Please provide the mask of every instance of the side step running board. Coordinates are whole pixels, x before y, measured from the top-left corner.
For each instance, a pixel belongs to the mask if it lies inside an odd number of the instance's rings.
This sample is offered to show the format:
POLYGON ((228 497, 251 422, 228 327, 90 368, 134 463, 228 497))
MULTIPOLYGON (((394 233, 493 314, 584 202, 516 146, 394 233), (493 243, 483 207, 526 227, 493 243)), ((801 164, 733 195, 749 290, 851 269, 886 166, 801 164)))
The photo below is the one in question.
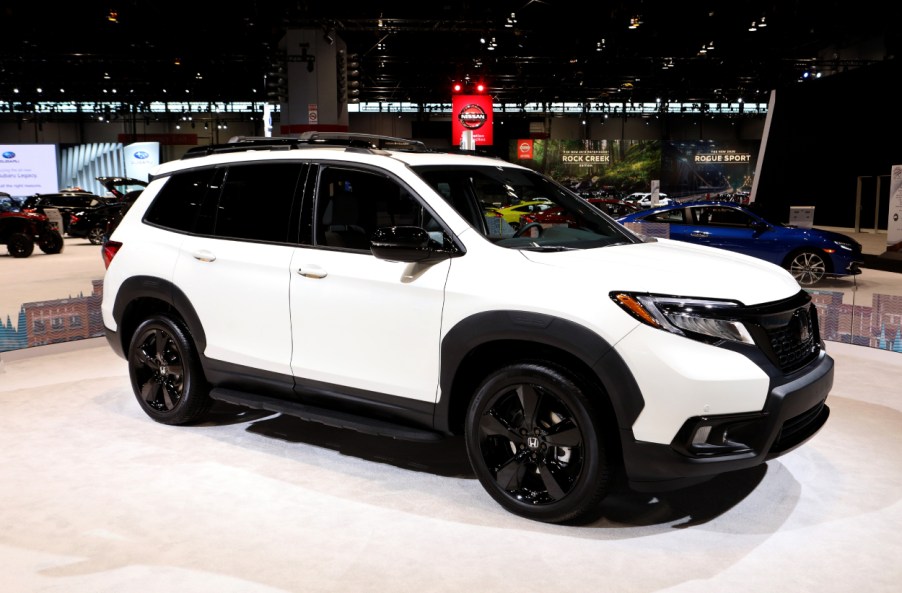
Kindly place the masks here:
POLYGON ((446 437, 438 432, 397 424, 381 420, 329 409, 223 388, 215 388, 209 393, 212 399, 246 407, 280 413, 333 427, 352 430, 366 434, 388 437, 410 441, 433 442, 442 440, 446 437))

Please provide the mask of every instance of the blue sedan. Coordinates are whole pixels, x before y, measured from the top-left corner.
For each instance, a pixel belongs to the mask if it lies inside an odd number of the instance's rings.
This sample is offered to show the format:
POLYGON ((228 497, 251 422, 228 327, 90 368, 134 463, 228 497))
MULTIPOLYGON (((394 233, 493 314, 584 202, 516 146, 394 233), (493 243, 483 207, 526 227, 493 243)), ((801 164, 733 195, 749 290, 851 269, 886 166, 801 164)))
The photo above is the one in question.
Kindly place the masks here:
POLYGON ((852 238, 836 232, 783 225, 768 221, 749 209, 732 202, 710 201, 673 203, 668 206, 636 212, 617 219, 639 234, 668 236, 672 239, 720 248, 753 256, 786 268, 802 286, 814 285, 826 276, 836 277, 860 274, 859 266, 863 261, 861 245, 852 238))

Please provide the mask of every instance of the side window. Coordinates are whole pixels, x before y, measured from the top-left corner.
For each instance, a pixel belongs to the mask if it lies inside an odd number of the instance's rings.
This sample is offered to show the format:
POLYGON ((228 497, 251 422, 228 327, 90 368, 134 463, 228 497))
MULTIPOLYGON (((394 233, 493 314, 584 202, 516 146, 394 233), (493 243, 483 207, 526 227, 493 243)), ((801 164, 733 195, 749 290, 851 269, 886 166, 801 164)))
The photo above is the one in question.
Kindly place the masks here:
POLYGON ((294 162, 279 162, 231 166, 227 172, 222 186, 216 211, 214 234, 220 238, 277 242, 289 241, 289 229, 297 226, 292 217, 292 208, 302 171, 307 166, 294 162))
POLYGON ((684 210, 671 210, 657 213, 649 216, 644 219, 645 222, 667 223, 674 224, 680 224, 684 223, 684 210))
POLYGON ((195 222, 201 211, 201 207, 216 172, 213 168, 185 172, 171 176, 162 188, 149 208, 145 216, 145 222, 181 232, 193 232, 195 228, 195 222))
POLYGON ((730 208, 712 207, 710 210, 709 224, 718 226, 741 227, 746 227, 751 226, 752 219, 741 211, 730 208))
POLYGON ((316 237, 319 245, 368 251, 371 236, 377 228, 389 226, 405 226, 438 227, 420 204, 403 186, 386 176, 366 171, 337 167, 324 167, 320 176, 317 195, 316 237))

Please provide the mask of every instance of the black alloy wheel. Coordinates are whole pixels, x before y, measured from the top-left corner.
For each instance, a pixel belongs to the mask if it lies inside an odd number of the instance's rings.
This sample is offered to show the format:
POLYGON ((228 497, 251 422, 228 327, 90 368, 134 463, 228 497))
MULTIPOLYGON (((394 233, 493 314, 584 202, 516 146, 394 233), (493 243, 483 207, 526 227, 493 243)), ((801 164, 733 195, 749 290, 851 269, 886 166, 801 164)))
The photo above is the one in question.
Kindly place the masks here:
POLYGON ((790 262, 789 270, 793 277, 803 286, 810 286, 815 284, 821 280, 827 274, 827 263, 822 255, 813 251, 803 251, 793 256, 790 262))
POLYGON ((466 424, 466 445, 471 464, 482 485, 494 499, 510 512, 530 519, 551 523, 583 523, 596 518, 599 505, 607 490, 610 472, 601 435, 601 426, 580 384, 563 370, 547 363, 518 363, 496 370, 480 386, 468 412, 466 424))
POLYGON ((39 246, 42 251, 47 254, 57 254, 62 252, 64 247, 64 240, 61 234, 55 230, 51 230, 42 234, 39 242, 39 246))
POLYGON ((12 233, 7 240, 7 248, 10 255, 15 258, 24 258, 28 257, 33 253, 34 247, 34 240, 28 234, 22 233, 12 233))
POLYGON ((187 337, 187 333, 180 323, 166 315, 156 315, 143 322, 133 336, 129 349, 129 372, 133 390, 143 410, 152 418, 161 423, 174 425, 190 423, 203 415, 213 402, 209 397, 209 387, 203 375, 193 344, 187 337))

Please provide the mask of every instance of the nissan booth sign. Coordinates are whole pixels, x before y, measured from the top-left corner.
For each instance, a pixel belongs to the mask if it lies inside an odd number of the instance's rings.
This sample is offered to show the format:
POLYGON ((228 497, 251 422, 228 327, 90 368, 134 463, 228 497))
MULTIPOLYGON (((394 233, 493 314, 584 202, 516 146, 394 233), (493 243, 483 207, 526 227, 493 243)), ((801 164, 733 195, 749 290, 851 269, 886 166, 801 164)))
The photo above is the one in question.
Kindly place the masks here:
POLYGON ((493 145, 492 131, 493 127, 493 108, 491 95, 454 95, 452 101, 452 141, 454 145, 460 145, 463 133, 467 131, 472 132, 475 145, 493 145))

